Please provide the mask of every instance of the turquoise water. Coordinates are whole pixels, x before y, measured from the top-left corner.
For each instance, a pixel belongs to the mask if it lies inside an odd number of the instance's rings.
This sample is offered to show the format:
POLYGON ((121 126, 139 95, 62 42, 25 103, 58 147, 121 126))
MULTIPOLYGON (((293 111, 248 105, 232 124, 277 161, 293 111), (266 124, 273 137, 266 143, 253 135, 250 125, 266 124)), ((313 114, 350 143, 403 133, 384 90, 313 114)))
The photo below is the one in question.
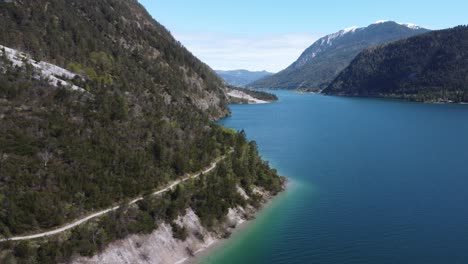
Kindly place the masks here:
POLYGON ((304 95, 279 91, 280 103, 265 105, 242 105, 232 106, 233 116, 220 122, 225 126, 246 131, 249 138, 257 141, 263 157, 291 180, 290 187, 245 230, 236 234, 226 244, 202 261, 202 263, 385 263, 468 263, 468 106, 424 104, 388 100, 329 97, 317 95, 304 95))

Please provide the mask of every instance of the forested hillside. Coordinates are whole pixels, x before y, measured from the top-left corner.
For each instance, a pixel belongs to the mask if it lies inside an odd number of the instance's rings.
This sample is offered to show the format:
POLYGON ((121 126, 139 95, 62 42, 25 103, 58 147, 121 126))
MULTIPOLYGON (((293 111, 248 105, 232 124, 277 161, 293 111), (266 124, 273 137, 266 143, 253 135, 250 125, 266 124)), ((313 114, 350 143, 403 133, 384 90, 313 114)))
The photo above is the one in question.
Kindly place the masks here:
POLYGON ((436 31, 397 42, 368 49, 361 53, 335 80, 323 93, 331 95, 364 96, 372 96, 401 98, 418 101, 441 101, 468 102, 468 26, 460 26, 452 29, 436 31))
MULTIPOLYGON (((67 69, 78 75, 68 82, 86 91, 74 91, 68 86, 55 86, 25 59, 23 68, 16 65, 8 58, 5 50, 0 50, 0 236, 6 237, 40 231, 59 226, 94 211, 127 201, 132 198, 150 192, 187 173, 200 170, 236 146, 236 141, 248 146, 244 136, 220 127, 210 121, 228 115, 223 82, 211 69, 196 58, 174 39, 168 31, 154 20, 136 0, 20 0, 9 3, 0 3, 0 44, 30 54, 30 61, 46 61, 67 69)), ((0 262, 15 261, 22 263, 55 263, 66 260, 73 254, 92 254, 98 247, 93 236, 92 245, 76 242, 87 238, 79 238, 67 233, 58 240, 36 241, 31 245, 22 243, 2 243, 0 262)), ((140 232, 142 227, 131 226, 132 222, 144 221, 148 224, 165 218, 164 214, 151 216, 136 214, 135 219, 122 222, 117 216, 108 223, 104 222, 103 228, 111 228, 101 242, 100 246, 130 233, 140 232), (124 233, 114 233, 116 220, 124 233)), ((227 188, 235 188, 236 184, 256 183, 267 189, 278 189, 282 180, 266 164, 252 168, 252 181, 244 181, 245 174, 231 173, 232 181, 224 182, 227 188)), ((197 203, 206 203, 216 208, 218 194, 207 188, 208 196, 197 197, 197 203)), ((220 184, 220 179, 214 176, 207 179, 207 184, 220 184)), ((254 144, 252 145, 251 159, 259 160, 254 144)), ((187 207, 192 205, 190 201, 182 200, 177 206, 187 207)), ((156 226, 149 224, 144 229, 146 233, 156 226)), ((171 216, 178 213, 170 206, 171 216)), ((238 154, 239 159, 245 159, 244 155, 238 154)))
POLYGON ((2 4, 0 11, 0 21, 2 28, 0 35, 0 44, 21 50, 32 55, 36 60, 44 60, 83 74, 95 85, 88 85, 93 88, 104 87, 110 92, 116 89, 122 92, 141 93, 148 90, 157 90, 160 98, 170 103, 169 108, 176 108, 177 104, 192 104, 203 110, 208 110, 211 117, 220 117, 227 113, 225 107, 221 89, 222 81, 209 67, 202 63, 189 52, 162 26, 154 20, 136 0, 113 1, 109 0, 101 1, 85 0, 67 1, 23 0, 8 4, 2 4))
POLYGON ((404 24, 400 24, 392 21, 376 22, 366 27, 359 28, 355 27, 342 30, 319 39, 303 52, 296 62, 284 70, 274 75, 259 80, 248 85, 249 87, 263 89, 324 89, 343 69, 347 67, 354 58, 363 50, 369 47, 402 39, 427 32, 428 30, 414 25, 404 24))

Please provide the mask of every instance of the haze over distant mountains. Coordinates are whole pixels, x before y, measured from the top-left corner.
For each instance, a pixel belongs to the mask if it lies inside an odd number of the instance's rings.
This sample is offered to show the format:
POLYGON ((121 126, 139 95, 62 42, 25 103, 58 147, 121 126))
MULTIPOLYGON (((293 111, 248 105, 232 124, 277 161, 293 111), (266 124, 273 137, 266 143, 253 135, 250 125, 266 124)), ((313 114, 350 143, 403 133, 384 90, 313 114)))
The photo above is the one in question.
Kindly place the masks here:
POLYGON ((256 81, 248 85, 248 87, 264 89, 279 89, 324 88, 330 84, 337 75, 350 64, 353 59, 362 51, 367 48, 376 45, 392 42, 410 37, 431 31, 412 24, 401 24, 391 21, 380 21, 363 28, 352 27, 345 29, 333 34, 328 35, 316 41, 313 45, 306 49, 296 62, 284 70, 274 75, 256 81))
POLYGON ((468 26, 460 26, 455 28, 437 31, 368 49, 359 54, 353 61, 322 93, 332 95, 390 97, 407 99, 418 101, 468 102, 468 26))
POLYGON ((246 70, 236 70, 226 71, 218 70, 215 72, 229 84, 235 86, 243 87, 248 84, 252 82, 256 81, 265 77, 273 75, 274 74, 266 71, 254 71, 254 72, 246 70))

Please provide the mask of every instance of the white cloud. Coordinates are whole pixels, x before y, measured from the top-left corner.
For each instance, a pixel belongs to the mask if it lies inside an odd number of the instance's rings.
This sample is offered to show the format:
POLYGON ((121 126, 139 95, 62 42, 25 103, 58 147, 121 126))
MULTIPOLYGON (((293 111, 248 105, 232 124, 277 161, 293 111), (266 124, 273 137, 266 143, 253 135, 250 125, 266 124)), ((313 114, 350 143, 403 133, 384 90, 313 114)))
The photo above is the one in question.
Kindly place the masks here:
POLYGON ((175 33, 174 36, 196 56, 214 69, 221 70, 246 69, 249 70, 265 70, 273 72, 279 71, 285 68, 295 61, 305 49, 311 45, 318 37, 312 34, 301 33, 272 35, 254 36, 230 36, 218 33, 175 33))

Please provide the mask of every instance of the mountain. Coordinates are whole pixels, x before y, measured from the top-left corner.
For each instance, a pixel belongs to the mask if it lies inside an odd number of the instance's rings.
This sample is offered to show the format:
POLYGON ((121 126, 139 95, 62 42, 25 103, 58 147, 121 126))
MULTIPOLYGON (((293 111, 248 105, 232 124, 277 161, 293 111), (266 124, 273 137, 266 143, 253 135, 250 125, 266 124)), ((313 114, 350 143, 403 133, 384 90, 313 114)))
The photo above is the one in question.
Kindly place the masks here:
MULTIPOLYGON (((70 3, 25 0, 27 1, 14 1, 14 4, 2 4, 0 20, 5 29, 0 34, 0 44, 30 53, 32 57, 38 60, 45 59, 64 68, 74 68, 78 71, 86 71, 96 64, 103 64, 100 60, 106 60, 107 65, 96 65, 98 75, 105 70, 113 70, 115 80, 121 78, 126 80, 114 82, 113 85, 124 86, 133 83, 144 82, 139 80, 151 79, 158 87, 166 98, 184 94, 191 98, 189 102, 201 110, 207 110, 212 119, 228 114, 224 98, 222 81, 208 66, 201 62, 188 51, 161 25, 152 18, 136 0, 114 1, 106 1, 88 6, 82 6, 89 1, 66 1, 70 3), (128 63, 130 76, 118 76, 126 69, 104 69, 102 68, 128 63), (59 18, 54 12, 59 12, 67 17, 59 18), (116 58, 124 60, 115 63, 116 58), (202 93, 192 93, 198 89, 202 93), (178 79, 174 76, 185 76, 178 79), (138 57, 142 57, 141 62, 138 57)), ((97 79, 95 73, 88 73, 93 79, 97 79)), ((135 89, 145 89, 146 87, 131 87, 135 89)))
POLYGON ((303 53, 296 62, 284 70, 272 76, 261 79, 248 85, 249 87, 261 89, 294 89, 325 88, 362 50, 371 46, 391 42, 427 32, 430 31, 411 24, 400 24, 389 21, 387 22, 378 22, 363 28, 352 27, 324 37, 320 39, 307 49, 303 53))
POLYGON ((360 54, 356 58, 322 93, 331 95, 364 96, 370 96, 404 98, 419 101, 445 101, 468 102, 468 26, 460 26, 455 28, 433 32, 392 43, 367 49, 360 54))
POLYGON ((229 84, 234 86, 243 87, 248 84, 258 80, 267 76, 272 76, 270 75, 274 74, 266 71, 253 71, 255 72, 244 70, 238 70, 226 71, 218 70, 215 72, 229 84))
POLYGON ((198 233, 196 237, 176 220, 192 209, 204 230, 217 230, 221 233, 227 213, 238 207, 259 208, 264 198, 252 191, 257 187, 272 195, 282 189, 283 179, 260 158, 255 143, 247 141, 246 135, 217 125, 212 121, 229 114, 225 84, 212 69, 195 57, 184 47, 135 0, 16 0, 0 2, 0 157, 0 263, 66 263, 76 256, 93 256, 118 240, 123 240, 133 234, 150 234, 160 226, 182 242, 187 236, 202 242, 206 233, 198 233), (41 233, 64 226, 117 205, 120 207, 65 232, 42 239, 4 242, 8 238, 41 233), (172 184, 178 185, 166 193, 155 196, 151 194, 172 184), (185 176, 205 171, 199 178, 181 181, 185 176))

